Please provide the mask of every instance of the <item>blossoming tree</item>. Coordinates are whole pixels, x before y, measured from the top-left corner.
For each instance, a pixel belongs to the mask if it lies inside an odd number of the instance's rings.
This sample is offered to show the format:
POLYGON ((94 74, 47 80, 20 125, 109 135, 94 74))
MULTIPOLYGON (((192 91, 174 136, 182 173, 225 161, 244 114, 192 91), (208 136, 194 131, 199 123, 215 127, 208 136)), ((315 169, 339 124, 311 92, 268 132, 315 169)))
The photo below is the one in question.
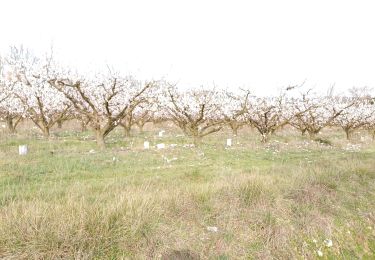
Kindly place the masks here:
MULTIPOLYGON (((64 96, 54 89, 49 86, 48 82, 49 78, 55 73, 55 64, 50 54, 42 58, 37 57, 22 47, 11 47, 10 52, 6 59, 7 65, 9 72, 9 82, 13 85, 12 92, 12 101, 24 109, 24 116, 32 121, 42 132, 45 137, 49 137, 51 128, 55 125, 57 121, 62 119, 66 114, 70 106, 64 96)), ((10 111, 10 116, 19 115, 19 111, 10 111)))
POLYGON ((247 120, 250 125, 256 128, 261 135, 261 142, 265 143, 269 141, 270 136, 276 131, 282 127, 288 124, 291 119, 294 115, 287 109, 287 99, 285 98, 285 94, 281 94, 276 97, 259 97, 249 96, 248 107, 245 116, 247 120))
POLYGON ((145 96, 152 88, 156 86, 156 82, 140 82, 131 77, 122 77, 119 73, 108 70, 108 73, 100 73, 88 78, 68 75, 49 80, 50 85, 64 95, 71 103, 77 112, 85 118, 89 119, 89 124, 95 132, 97 144, 101 149, 105 148, 105 137, 130 113, 143 101, 145 96))
POLYGON ((183 131, 185 135, 193 138, 195 144, 200 143, 203 137, 221 130, 222 128, 222 122, 220 119, 220 105, 216 99, 217 92, 214 90, 192 89, 185 91, 178 90, 175 86, 169 85, 166 91, 166 99, 165 108, 170 118, 176 126, 177 126, 183 131))
POLYGON ((301 94, 303 96, 296 102, 292 102, 294 103, 293 107, 295 111, 294 113, 295 115, 292 119, 290 124, 301 131, 303 133, 308 132, 310 139, 315 139, 317 134, 319 134, 322 129, 328 126, 333 124, 335 119, 339 116, 347 109, 355 104, 355 101, 343 102, 343 100, 338 96, 329 95, 325 96, 319 96, 310 92, 310 90, 306 92, 301 94))

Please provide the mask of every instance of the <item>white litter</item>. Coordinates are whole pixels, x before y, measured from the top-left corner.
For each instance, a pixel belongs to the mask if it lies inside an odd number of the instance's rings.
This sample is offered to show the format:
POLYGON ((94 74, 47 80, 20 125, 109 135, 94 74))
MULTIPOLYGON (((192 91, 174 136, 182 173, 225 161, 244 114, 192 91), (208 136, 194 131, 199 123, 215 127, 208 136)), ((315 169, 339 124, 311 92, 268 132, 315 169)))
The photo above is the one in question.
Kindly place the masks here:
POLYGON ((163 143, 158 144, 156 145, 157 149, 165 149, 165 144, 163 143))

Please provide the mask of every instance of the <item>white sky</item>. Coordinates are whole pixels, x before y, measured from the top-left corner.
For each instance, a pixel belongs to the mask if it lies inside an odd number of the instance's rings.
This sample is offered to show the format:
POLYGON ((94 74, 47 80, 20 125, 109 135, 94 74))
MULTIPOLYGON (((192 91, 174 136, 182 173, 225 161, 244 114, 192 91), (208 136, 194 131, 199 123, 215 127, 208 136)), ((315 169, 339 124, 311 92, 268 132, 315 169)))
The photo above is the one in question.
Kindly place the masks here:
POLYGON ((360 0, 355 1, 337 0, 295 0, 231 1, 191 0, 187 1, 167 0, 134 1, 24 0, 0 0, 0 53, 7 51, 9 46, 21 44, 35 51, 45 51, 53 44, 57 58, 79 68, 95 67, 101 64, 108 64, 126 73, 132 73, 142 78, 164 78, 179 82, 181 86, 214 85, 231 88, 248 87, 262 94, 274 93, 279 87, 301 83, 306 79, 308 85, 315 86, 319 89, 325 89, 334 83, 338 92, 354 86, 364 86, 375 87, 375 2, 360 0))

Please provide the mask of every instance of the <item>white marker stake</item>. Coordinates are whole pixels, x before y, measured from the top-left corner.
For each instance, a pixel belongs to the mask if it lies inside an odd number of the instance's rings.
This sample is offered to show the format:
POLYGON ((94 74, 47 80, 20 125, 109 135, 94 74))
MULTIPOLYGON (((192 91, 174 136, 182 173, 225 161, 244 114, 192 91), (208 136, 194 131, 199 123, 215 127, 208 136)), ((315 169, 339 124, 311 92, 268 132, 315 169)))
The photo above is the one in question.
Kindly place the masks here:
POLYGON ((226 141, 226 145, 229 147, 232 146, 232 139, 227 139, 226 141))
POLYGON ((165 144, 163 143, 159 143, 161 144, 157 144, 157 149, 165 149, 165 144))
POLYGON ((28 149, 27 145, 20 145, 19 148, 19 155, 26 155, 28 153, 28 149))
POLYGON ((145 141, 144 144, 144 149, 149 149, 150 147, 150 143, 147 141, 145 141))

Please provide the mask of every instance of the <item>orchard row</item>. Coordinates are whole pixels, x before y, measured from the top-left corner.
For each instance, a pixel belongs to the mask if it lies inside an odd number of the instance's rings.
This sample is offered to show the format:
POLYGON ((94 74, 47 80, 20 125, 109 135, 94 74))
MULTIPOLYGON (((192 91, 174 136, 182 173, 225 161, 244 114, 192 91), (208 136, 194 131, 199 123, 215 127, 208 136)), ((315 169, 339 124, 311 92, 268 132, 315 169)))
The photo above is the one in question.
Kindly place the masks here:
POLYGON ((81 123, 82 129, 90 128, 95 132, 97 143, 100 147, 105 148, 105 137, 117 127, 122 127, 128 136, 132 127, 136 124, 141 130, 147 122, 171 121, 197 143, 205 136, 219 131, 225 126, 229 126, 235 135, 243 125, 250 125, 258 130, 262 142, 267 142, 270 136, 283 126, 290 125, 313 138, 324 128, 330 126, 339 126, 344 130, 348 139, 356 129, 365 128, 374 134, 375 124, 375 110, 374 99, 369 95, 368 88, 354 89, 347 95, 328 94, 323 96, 301 86, 288 87, 272 97, 256 97, 248 90, 231 91, 215 88, 193 88, 182 90, 175 84, 162 80, 143 81, 108 68, 103 71, 84 74, 62 66, 55 61, 51 54, 39 57, 22 48, 11 47, 10 52, 0 58, 0 119, 6 122, 10 133, 14 133, 19 123, 26 119, 31 120, 47 138, 50 134, 50 129, 57 124, 61 125, 65 121, 75 119, 81 123))

